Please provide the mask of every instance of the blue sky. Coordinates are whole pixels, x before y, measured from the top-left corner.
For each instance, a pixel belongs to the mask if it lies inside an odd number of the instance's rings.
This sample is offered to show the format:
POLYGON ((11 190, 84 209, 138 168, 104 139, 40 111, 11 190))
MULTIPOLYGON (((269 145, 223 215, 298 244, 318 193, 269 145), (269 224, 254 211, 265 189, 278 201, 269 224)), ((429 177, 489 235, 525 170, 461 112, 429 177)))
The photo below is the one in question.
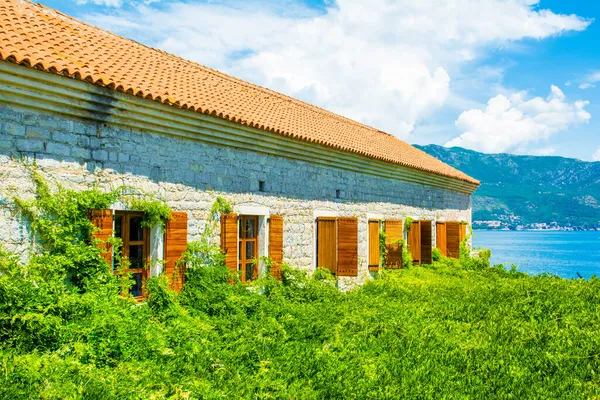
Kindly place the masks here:
POLYGON ((457 145, 487 152, 506 152, 522 154, 549 154, 600 161, 600 54, 597 43, 600 36, 600 2, 589 0, 570 1, 554 0, 455 0, 435 1, 341 0, 335 1, 301 0, 234 0, 212 1, 186 0, 39 0, 45 5, 127 37, 318 105, 386 131, 412 143, 457 145))

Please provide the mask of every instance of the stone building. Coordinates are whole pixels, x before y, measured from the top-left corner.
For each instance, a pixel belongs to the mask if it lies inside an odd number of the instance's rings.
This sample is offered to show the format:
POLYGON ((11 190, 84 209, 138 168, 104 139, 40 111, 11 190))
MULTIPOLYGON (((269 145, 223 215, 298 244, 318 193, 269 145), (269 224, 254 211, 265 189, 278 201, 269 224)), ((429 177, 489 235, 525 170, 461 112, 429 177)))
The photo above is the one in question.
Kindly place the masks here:
MULTIPOLYGON (((397 239, 407 238, 416 263, 430 263, 432 245, 455 246, 456 239, 447 232, 464 232, 459 223, 471 221, 471 197, 479 182, 389 134, 275 92, 113 34, 26 0, 3 0, 0 9, 0 243, 14 251, 25 251, 30 241, 26 226, 9 211, 6 191, 15 187, 21 196, 31 196, 33 188, 23 163, 34 160, 44 175, 68 187, 83 189, 93 184, 108 190, 125 184, 165 200, 176 212, 165 233, 153 228, 135 233, 140 216, 120 205, 92 212, 98 222, 100 237, 130 232, 130 257, 137 255, 145 262, 166 259, 165 270, 170 274, 187 241, 198 240, 216 196, 224 197, 233 205, 234 213, 222 217, 220 237, 230 269, 239 270, 244 281, 265 272, 251 260, 264 255, 308 271, 324 265, 338 275, 342 284, 361 283, 380 265, 379 230, 388 232, 388 267, 399 266, 397 239), (403 226, 408 217, 414 220, 408 235, 403 226)), ((138 279, 160 272, 162 263, 153 263, 154 267, 139 273, 138 279)))

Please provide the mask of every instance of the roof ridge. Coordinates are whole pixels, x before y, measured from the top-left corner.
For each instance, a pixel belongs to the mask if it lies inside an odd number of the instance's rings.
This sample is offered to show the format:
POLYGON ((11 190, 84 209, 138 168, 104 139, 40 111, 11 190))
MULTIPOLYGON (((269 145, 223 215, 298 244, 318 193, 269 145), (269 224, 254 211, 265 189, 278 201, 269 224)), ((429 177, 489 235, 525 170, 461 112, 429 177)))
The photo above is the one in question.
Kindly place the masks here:
POLYGON ((109 35, 131 42, 135 43, 146 48, 163 54, 167 56, 202 69, 209 73, 251 88, 282 97, 286 100, 308 109, 312 111, 328 115, 356 126, 364 127, 378 134, 384 134, 395 138, 395 136, 389 133, 339 114, 326 109, 295 98, 291 96, 254 83, 249 82, 233 76, 195 61, 189 60, 167 51, 150 46, 133 39, 120 35, 108 30, 81 20, 57 10, 31 0, 19 0, 23 2, 28 2, 33 5, 52 13, 56 13, 61 17, 97 30, 109 35))

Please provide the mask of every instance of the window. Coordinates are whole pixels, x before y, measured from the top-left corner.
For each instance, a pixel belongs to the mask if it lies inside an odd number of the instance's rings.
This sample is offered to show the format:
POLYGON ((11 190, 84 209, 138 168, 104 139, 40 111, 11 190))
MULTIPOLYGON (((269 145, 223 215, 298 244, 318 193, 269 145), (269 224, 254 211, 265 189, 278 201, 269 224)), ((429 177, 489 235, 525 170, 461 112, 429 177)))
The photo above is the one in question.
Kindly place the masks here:
POLYGON ((445 256, 453 258, 459 258, 460 252, 460 243, 464 240, 466 233, 466 225, 462 224, 459 222, 438 222, 436 225, 436 246, 441 252, 445 256))
POLYGON ((239 219, 239 237, 238 246, 239 260, 238 269, 241 273, 241 278, 242 282, 252 281, 258 278, 258 266, 255 261, 258 256, 258 216, 241 216, 239 219))
POLYGON ((259 180, 259 191, 261 192, 265 192, 266 190, 265 185, 265 181, 259 180))
POLYGON ((186 211, 171 212, 171 218, 167 220, 163 237, 151 235, 151 230, 142 226, 143 213, 139 212, 114 211, 109 209, 101 210, 88 210, 89 218, 97 229, 93 234, 93 238, 99 241, 98 245, 101 251, 101 255, 106 261, 111 270, 115 272, 119 266, 113 264, 113 251, 108 238, 115 236, 122 240, 124 246, 122 250, 123 256, 127 256, 131 263, 129 270, 133 275, 137 285, 130 292, 138 298, 143 295, 143 282, 149 275, 165 272, 170 282, 170 287, 177 291, 181 289, 185 272, 185 266, 181 257, 186 250, 188 231, 187 227, 188 215, 186 211), (163 247, 163 255, 159 254, 161 243, 163 247), (162 258, 163 263, 158 262, 162 258))
MULTIPOLYGON (((123 243, 122 252, 123 258, 128 260, 129 264, 127 271, 132 274, 132 278, 135 283, 129 292, 135 297, 142 297, 144 293, 143 285, 148 276, 147 260, 149 259, 149 235, 148 228, 142 226, 143 218, 143 214, 131 212, 117 212, 115 215, 114 236, 121 239, 123 243)), ((120 266, 115 262, 113 265, 113 272, 117 272, 120 266)))
POLYGON ((358 276, 358 223, 356 218, 348 217, 318 217, 317 222, 317 267, 326 267, 333 273, 338 276, 358 276))
POLYGON ((413 264, 432 264, 432 221, 414 221, 411 225, 408 235, 408 248, 412 255, 413 259, 413 264))

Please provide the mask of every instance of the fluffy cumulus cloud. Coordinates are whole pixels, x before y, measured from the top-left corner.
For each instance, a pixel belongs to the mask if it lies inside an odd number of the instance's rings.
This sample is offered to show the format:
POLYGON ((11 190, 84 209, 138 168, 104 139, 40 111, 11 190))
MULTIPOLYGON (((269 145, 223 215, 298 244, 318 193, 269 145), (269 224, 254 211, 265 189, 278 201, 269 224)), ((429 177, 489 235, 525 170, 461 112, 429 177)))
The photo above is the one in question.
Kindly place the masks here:
POLYGON ((537 97, 527 99, 527 92, 520 92, 507 97, 501 94, 489 100, 485 109, 473 109, 463 112, 455 122, 456 127, 464 133, 448 142, 446 146, 456 146, 465 147, 489 153, 498 152, 534 153, 544 155, 553 153, 553 148, 545 148, 537 149, 533 147, 543 140, 548 138, 553 134, 577 124, 586 123, 590 120, 591 116, 585 109, 588 101, 577 101, 569 103, 561 89, 555 86, 551 86, 551 93, 547 98, 537 97))
POLYGON ((595 161, 600 161, 600 145, 597 150, 593 153, 592 158, 595 161))
POLYGON ((538 8, 536 0, 447 0, 443 1, 385 0, 338 0, 335 5, 323 10, 313 10, 291 0, 277 2, 224 0, 216 3, 162 2, 160 7, 137 5, 134 10, 122 11, 113 15, 87 15, 84 19, 103 27, 253 82, 310 102, 405 138, 413 131, 415 124, 446 103, 450 97, 451 76, 467 63, 477 59, 490 46, 526 38, 541 39, 568 31, 583 31, 590 22, 574 15, 562 15, 538 8))

